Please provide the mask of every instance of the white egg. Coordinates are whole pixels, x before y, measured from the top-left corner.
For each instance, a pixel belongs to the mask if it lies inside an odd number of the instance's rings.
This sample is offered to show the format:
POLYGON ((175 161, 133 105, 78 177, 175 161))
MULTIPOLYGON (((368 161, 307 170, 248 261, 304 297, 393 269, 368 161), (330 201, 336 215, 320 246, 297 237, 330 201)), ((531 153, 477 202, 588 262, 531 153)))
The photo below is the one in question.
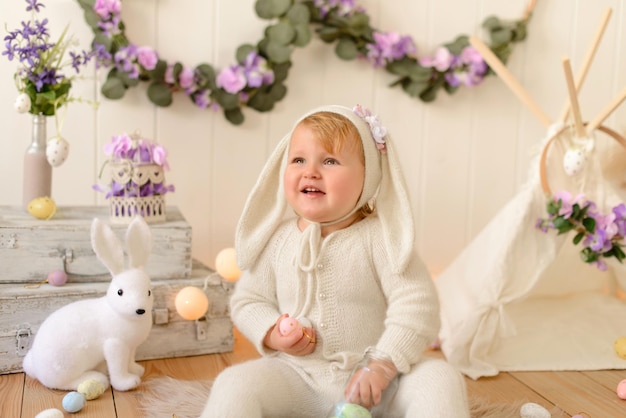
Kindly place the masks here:
POLYGON ((47 409, 43 411, 42 411, 35 416, 35 418, 63 418, 64 416, 63 412, 58 409, 54 408, 50 408, 52 409, 47 409))
POLYGON ((551 414, 547 409, 540 405, 532 402, 527 403, 523 404, 520 410, 520 418, 551 418, 551 414))
POLYGON ((570 176, 573 176, 579 173, 583 170, 587 157, 583 149, 579 148, 575 148, 573 149, 568 149, 565 154, 563 158, 563 165, 565 173, 570 176))
POLYGON ((22 93, 18 95, 14 104, 15 109, 20 113, 25 113, 29 111, 31 107, 31 101, 29 96, 25 93, 22 93))
POLYGON ((63 138, 58 136, 49 140, 47 144, 46 151, 47 160, 51 166, 56 167, 60 166, 67 159, 69 152, 69 143, 63 138))

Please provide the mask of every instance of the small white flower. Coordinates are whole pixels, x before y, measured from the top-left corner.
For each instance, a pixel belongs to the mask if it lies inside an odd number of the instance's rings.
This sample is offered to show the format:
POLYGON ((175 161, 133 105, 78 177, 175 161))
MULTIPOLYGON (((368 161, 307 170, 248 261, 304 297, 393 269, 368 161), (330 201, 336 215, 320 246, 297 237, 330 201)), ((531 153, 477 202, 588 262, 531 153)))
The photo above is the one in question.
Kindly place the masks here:
POLYGON ((29 111, 31 107, 31 101, 29 96, 25 93, 20 93, 17 97, 14 104, 14 108, 19 112, 17 113, 25 113, 29 111))

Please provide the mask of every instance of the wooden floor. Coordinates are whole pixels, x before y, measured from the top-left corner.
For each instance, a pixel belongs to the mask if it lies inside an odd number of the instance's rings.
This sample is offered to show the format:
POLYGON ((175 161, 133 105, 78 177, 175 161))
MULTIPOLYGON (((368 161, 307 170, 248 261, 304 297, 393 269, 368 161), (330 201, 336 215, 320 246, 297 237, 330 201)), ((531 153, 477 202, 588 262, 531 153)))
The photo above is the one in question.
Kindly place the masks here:
MULTIPOLYGON (((626 370, 620 371, 568 372, 533 372, 503 373, 493 378, 482 378, 477 381, 466 379, 470 398, 483 400, 491 404, 518 404, 524 402, 535 402, 550 410, 554 417, 569 417, 579 414, 587 418, 626 418, 626 402, 617 397, 615 391, 618 383, 626 377, 626 370)), ((146 378, 162 376, 188 380, 211 380, 226 366, 244 361, 258 356, 250 343, 235 330, 235 348, 232 353, 216 354, 183 358, 146 361, 142 363, 146 368, 146 378)), ((20 373, 0 376, 0 418, 32 418, 41 411, 50 408, 63 409, 60 402, 67 392, 47 389, 36 381, 20 373)), ((141 388, 127 392, 107 391, 99 398, 88 402, 82 410, 75 414, 64 413, 66 417, 95 418, 130 418, 141 417, 138 407, 141 388)), ((437 351, 428 355, 441 356, 437 351)))

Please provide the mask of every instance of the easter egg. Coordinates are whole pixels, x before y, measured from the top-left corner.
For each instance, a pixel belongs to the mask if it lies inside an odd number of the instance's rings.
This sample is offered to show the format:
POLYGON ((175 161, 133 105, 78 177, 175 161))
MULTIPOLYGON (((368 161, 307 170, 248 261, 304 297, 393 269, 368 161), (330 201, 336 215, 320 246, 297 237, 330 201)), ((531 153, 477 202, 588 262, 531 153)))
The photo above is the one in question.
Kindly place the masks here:
POLYGON ((620 399, 626 400, 626 379, 625 379, 621 381, 620 382, 617 387, 616 391, 617 395, 620 399))
POLYGON ((57 209, 54 200, 49 197, 40 197, 34 199, 28 204, 27 209, 29 213, 36 218, 46 220, 50 219, 56 212, 57 209))
POLYGON ((621 358, 626 359, 626 337, 620 337, 614 341, 614 349, 617 355, 621 358))
POLYGON ((361 405, 343 402, 337 405, 334 418, 371 418, 372 416, 368 409, 367 409, 361 405))
POLYGON ((14 107, 18 113, 25 113, 29 111, 31 107, 31 101, 29 96, 25 93, 22 93, 18 95, 14 104, 14 107))
POLYGON ((570 176, 574 176, 582 171, 587 158, 583 150, 579 148, 573 149, 568 149, 565 154, 563 158, 563 165, 565 173, 570 176))
POLYGON ((106 389, 104 384, 99 381, 94 379, 90 379, 82 382, 78 385, 77 390, 79 393, 83 394, 86 400, 91 400, 96 399, 104 393, 106 389))
POLYGON ((535 403, 530 402, 523 404, 520 410, 520 418, 550 418, 551 416, 550 412, 542 406, 535 403))
POLYGON ((68 412, 73 413, 80 411, 85 405, 86 399, 84 395, 75 391, 67 393, 64 397, 62 401, 62 405, 64 409, 68 412))
POLYGON ((63 138, 57 136, 57 137, 50 139, 47 143, 46 150, 46 154, 47 160, 51 166, 56 167, 60 166, 67 159, 69 152, 69 143, 63 138))
POLYGON ((189 320, 195 320, 200 318, 207 312, 208 306, 208 299, 204 291, 198 287, 188 286, 180 290, 176 296, 175 301, 175 306, 177 311, 182 318, 189 320))
POLYGON ((42 411, 35 416, 35 418, 63 418, 64 416, 63 412, 60 410, 55 408, 51 408, 43 411, 42 411))
POLYGON ((47 277, 47 282, 52 285, 55 286, 60 286, 64 285, 67 281, 68 277, 64 270, 58 269, 60 270, 55 270, 49 273, 47 277))
POLYGON ((217 256, 215 262, 216 266, 216 270, 221 277, 228 281, 237 281, 241 275, 241 271, 237 265, 235 249, 233 248, 227 248, 220 251, 217 256))
POLYGON ((297 330, 301 330, 302 327, 297 319, 289 317, 285 317, 287 318, 283 318, 279 324, 279 330, 280 334, 284 336, 288 335, 297 330))

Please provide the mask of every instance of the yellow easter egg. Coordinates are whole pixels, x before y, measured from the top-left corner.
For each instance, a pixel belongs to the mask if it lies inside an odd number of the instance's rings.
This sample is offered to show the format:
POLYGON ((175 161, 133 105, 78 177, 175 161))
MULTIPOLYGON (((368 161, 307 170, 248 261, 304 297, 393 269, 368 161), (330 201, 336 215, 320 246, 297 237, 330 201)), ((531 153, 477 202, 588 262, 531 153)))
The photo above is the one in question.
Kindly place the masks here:
POLYGON ((57 208, 55 203, 53 199, 49 197, 40 197, 32 200, 28 205, 28 212, 35 218, 47 220, 51 218, 56 212, 57 208))
POLYGON ((626 359, 626 337, 619 337, 614 343, 614 348, 617 355, 621 358, 626 359))
POLYGON ((84 395, 86 400, 91 400, 96 399, 104 393, 106 389, 103 383, 95 379, 91 379, 81 382, 78 386, 76 391, 84 395))

